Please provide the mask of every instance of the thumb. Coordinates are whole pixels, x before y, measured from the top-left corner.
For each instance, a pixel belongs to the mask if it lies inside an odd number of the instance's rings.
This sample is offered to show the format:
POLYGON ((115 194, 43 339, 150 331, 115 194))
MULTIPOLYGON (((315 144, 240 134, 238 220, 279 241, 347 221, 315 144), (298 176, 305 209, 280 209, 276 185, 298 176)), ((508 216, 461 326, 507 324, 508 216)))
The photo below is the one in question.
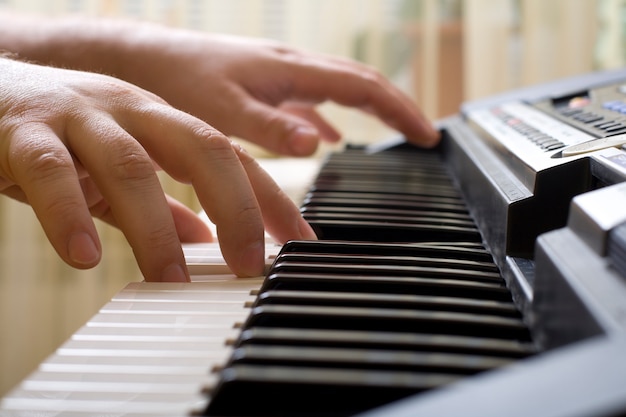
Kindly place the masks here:
POLYGON ((166 196, 174 221, 175 225, 180 241, 185 243, 200 242, 209 242, 214 240, 213 235, 208 225, 194 212, 189 208, 177 200, 166 194, 166 196))

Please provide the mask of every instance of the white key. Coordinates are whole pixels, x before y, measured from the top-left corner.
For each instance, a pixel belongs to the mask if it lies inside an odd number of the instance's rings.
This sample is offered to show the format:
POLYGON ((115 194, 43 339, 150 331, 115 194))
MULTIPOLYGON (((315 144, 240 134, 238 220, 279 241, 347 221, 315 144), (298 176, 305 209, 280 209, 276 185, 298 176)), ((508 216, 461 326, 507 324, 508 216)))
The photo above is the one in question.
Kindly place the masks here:
MULTIPOLYGON (((189 272, 191 276, 212 275, 218 275, 233 274, 223 258, 218 242, 211 242, 209 243, 196 243, 183 245, 183 251, 189 272)), ((265 253, 265 266, 267 271, 272 264, 281 247, 270 240, 266 238, 265 253)))

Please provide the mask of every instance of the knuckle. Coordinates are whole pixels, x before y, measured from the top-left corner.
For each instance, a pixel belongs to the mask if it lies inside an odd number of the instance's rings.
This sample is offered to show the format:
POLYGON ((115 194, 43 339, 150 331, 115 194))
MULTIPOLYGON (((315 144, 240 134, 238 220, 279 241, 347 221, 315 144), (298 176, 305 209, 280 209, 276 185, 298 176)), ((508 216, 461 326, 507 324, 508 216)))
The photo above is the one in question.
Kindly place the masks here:
POLYGON ((306 61, 305 55, 300 51, 287 45, 281 44, 275 44, 273 47, 273 51, 277 54, 278 58, 285 63, 295 65, 300 65, 306 61))
POLYGON ((262 228, 262 219, 260 210, 254 201, 250 201, 243 205, 237 210, 235 218, 238 220, 238 224, 244 229, 249 231, 256 230, 260 227, 262 228))
POLYGON ((61 195, 55 194, 51 197, 43 201, 42 206, 43 211, 54 218, 61 219, 68 219, 75 218, 77 213, 81 208, 74 197, 71 195, 61 195))
POLYGON ((31 144, 34 146, 21 146, 17 154, 22 156, 13 159, 16 168, 14 171, 20 173, 30 180, 45 179, 53 178, 59 170, 73 168, 73 162, 65 147, 55 147, 41 146, 38 144, 31 144))
POLYGON ((146 233, 145 240, 147 246, 156 250, 163 248, 169 248, 175 245, 179 245, 178 237, 175 231, 169 225, 157 225, 146 233))
POLYGON ((264 137, 269 138, 273 138, 274 141, 280 143, 284 137, 288 135, 288 131, 285 124, 284 120, 276 111, 271 111, 266 114, 261 120, 258 126, 258 130, 264 137))
POLYGON ((110 175, 118 180, 127 181, 132 181, 144 179, 153 175, 154 171, 154 167, 152 161, 144 152, 137 149, 132 149, 127 146, 111 155, 109 159, 110 175))
POLYGON ((194 129, 194 134, 203 139, 199 142, 201 145, 203 150, 207 153, 211 154, 212 158, 231 160, 235 155, 231 140, 216 130, 208 126, 202 126, 194 129))
POLYGON ((137 88, 122 81, 99 74, 93 74, 95 83, 92 85, 91 83, 87 84, 90 87, 95 87, 92 89, 78 91, 78 97, 87 97, 91 99, 97 98, 97 100, 102 100, 103 96, 109 102, 123 107, 135 101, 138 94, 137 88))
POLYGON ((215 147, 216 150, 219 150, 222 146, 226 147, 230 146, 229 141, 225 136, 215 129, 208 125, 203 124, 199 124, 193 128, 193 134, 198 137, 202 139, 202 141, 210 146, 215 147))
POLYGON ((242 218, 249 218, 253 220, 254 221, 258 220, 259 214, 259 209, 257 205, 252 202, 250 202, 239 209, 239 217, 242 218))

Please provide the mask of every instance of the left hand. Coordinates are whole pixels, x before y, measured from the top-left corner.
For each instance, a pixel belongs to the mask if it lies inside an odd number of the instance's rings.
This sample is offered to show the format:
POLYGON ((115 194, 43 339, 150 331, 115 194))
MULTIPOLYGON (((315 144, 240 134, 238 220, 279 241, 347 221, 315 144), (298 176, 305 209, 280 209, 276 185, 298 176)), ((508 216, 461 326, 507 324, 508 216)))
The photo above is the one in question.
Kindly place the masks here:
POLYGON ((320 139, 334 142, 340 140, 340 134, 315 111, 315 105, 328 100, 373 114, 386 124, 404 134, 408 141, 423 147, 433 147, 439 139, 438 133, 410 99, 374 69, 347 59, 299 51, 271 41, 212 35, 189 31, 165 29, 157 26, 145 25, 142 30, 140 39, 128 48, 129 54, 122 59, 116 75, 156 93, 173 105, 203 119, 222 132, 248 140, 280 154, 305 157, 315 152, 320 139))

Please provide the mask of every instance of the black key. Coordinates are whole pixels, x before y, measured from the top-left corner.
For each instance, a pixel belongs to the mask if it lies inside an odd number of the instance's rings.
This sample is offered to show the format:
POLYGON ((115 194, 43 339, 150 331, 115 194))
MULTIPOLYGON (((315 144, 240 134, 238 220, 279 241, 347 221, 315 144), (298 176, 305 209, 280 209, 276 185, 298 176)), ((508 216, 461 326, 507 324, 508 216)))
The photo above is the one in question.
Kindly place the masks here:
POLYGON ((475 297, 488 300, 510 301, 511 297, 509 292, 503 283, 481 282, 466 280, 458 280, 442 278, 425 278, 351 275, 299 273, 281 273, 271 272, 262 285, 260 293, 271 289, 284 290, 357 292, 424 295, 454 297, 475 297))
POLYGON ((276 306, 268 305, 253 308, 244 327, 249 328, 256 326, 267 327, 283 327, 316 329, 389 331, 400 332, 473 336, 496 338, 510 338, 518 340, 529 340, 528 330, 521 320, 513 318, 462 313, 419 311, 400 309, 360 308, 350 307, 288 306, 284 305, 276 306))
POLYGON ((342 292, 300 291, 267 291, 260 294, 254 304, 255 306, 268 305, 306 305, 352 307, 404 309, 438 311, 464 312, 475 314, 488 314, 513 317, 519 317, 519 313, 512 302, 508 302, 455 297, 442 297, 396 294, 377 294, 342 292))
POLYGON ((464 271, 484 271, 494 273, 498 280, 500 279, 497 266, 492 262, 484 262, 461 259, 438 257, 412 256, 378 255, 370 254, 369 255, 349 254, 327 254, 292 252, 286 252, 278 255, 276 262, 281 263, 291 262, 296 263, 319 264, 343 264, 363 266, 365 265, 388 266, 409 266, 414 267, 421 266, 431 268, 452 269, 461 269, 464 271))
POLYGON ((465 269, 461 267, 457 268, 437 266, 401 265, 390 264, 386 265, 366 264, 316 263, 283 261, 282 259, 277 259, 272 269, 273 273, 282 274, 280 273, 295 274, 300 273, 311 274, 330 274, 335 275, 344 274, 349 275, 372 276, 403 277, 412 278, 416 277, 423 278, 436 278, 458 280, 466 280, 476 282, 482 282, 495 283, 501 286, 502 280, 500 273, 465 269))
POLYGON ((427 210, 413 207, 403 209, 380 207, 368 208, 370 207, 354 207, 322 206, 318 207, 314 206, 301 207, 302 214, 309 217, 322 215, 329 216, 337 215, 340 216, 359 216, 368 215, 373 216, 406 217, 413 217, 418 216, 441 220, 453 220, 461 222, 473 222, 473 220, 467 211, 443 211, 427 210))
POLYGON ((419 195, 458 198, 460 195, 450 182, 446 181, 438 184, 418 182, 414 182, 410 183, 406 182, 382 182, 377 180, 353 179, 344 178, 331 180, 321 178, 316 180, 313 186, 309 189, 309 193, 313 194, 323 192, 364 193, 394 194, 399 195, 419 195))
POLYGON ((372 210, 372 213, 368 214, 345 213, 329 212, 314 212, 304 210, 303 217, 308 221, 345 221, 379 223, 388 223, 428 224, 457 227, 474 228, 474 223, 472 220, 456 219, 440 216, 435 213, 431 216, 415 215, 386 215, 374 212, 378 210, 372 210))
POLYGON ((385 198, 352 198, 349 196, 319 196, 315 195, 305 199, 302 208, 313 207, 349 207, 384 208, 408 210, 415 209, 445 211, 460 213, 467 213, 467 209, 465 205, 460 202, 449 199, 430 197, 423 197, 413 200, 385 198))
POLYGON ((204 415, 211 416, 235 416, 240 417, 251 416, 270 417, 293 416, 326 416, 330 417, 349 416, 405 397, 420 392, 454 382, 459 378, 454 375, 444 374, 379 371, 370 371, 343 369, 324 369, 278 366, 237 365, 224 370, 214 396, 204 415))
POLYGON ((403 332, 342 330, 316 329, 301 329, 270 327, 255 327, 243 331, 235 344, 239 346, 250 344, 294 346, 317 346, 398 350, 463 353, 469 354, 499 356, 514 358, 523 358, 535 353, 535 349, 532 344, 514 340, 452 335, 407 333, 403 332))
POLYGON ((442 257, 469 260, 480 262, 492 262, 492 255, 481 245, 477 246, 473 243, 461 242, 448 242, 444 241, 434 242, 396 244, 392 243, 373 243, 338 241, 289 241, 282 248, 280 254, 291 253, 309 253, 338 255, 343 254, 372 256, 418 256, 434 258, 442 257))
POLYGON ((327 240, 349 240, 367 242, 414 242, 438 240, 444 241, 465 240, 480 242, 481 238, 478 229, 470 227, 444 226, 428 223, 424 224, 402 223, 391 224, 383 222, 370 221, 328 220, 310 220, 305 217, 319 239, 327 240))
POLYGON ((503 358, 475 355, 444 353, 376 350, 366 349, 318 347, 245 345, 234 350, 229 366, 243 364, 273 366, 308 367, 332 369, 353 369, 391 371, 428 372, 444 374, 470 375, 509 364, 512 360, 503 358))

